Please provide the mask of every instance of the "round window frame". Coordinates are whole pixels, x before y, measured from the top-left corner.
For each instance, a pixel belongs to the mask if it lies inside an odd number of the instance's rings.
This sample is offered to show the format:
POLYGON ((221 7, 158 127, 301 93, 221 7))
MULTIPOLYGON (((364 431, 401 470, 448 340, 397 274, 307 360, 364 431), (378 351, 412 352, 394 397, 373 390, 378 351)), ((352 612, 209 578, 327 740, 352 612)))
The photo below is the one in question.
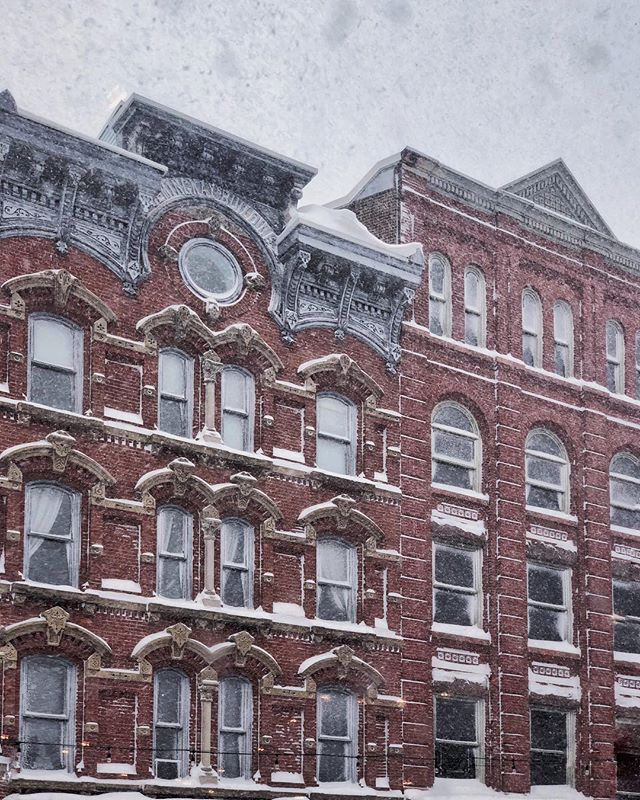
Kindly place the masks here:
POLYGON ((181 275, 185 283, 194 294, 205 300, 214 300, 221 305, 227 305, 238 299, 242 292, 244 285, 242 269, 233 255, 227 248, 208 238, 200 237, 189 240, 183 245, 179 252, 178 263, 181 275), (186 263, 190 251, 196 247, 204 245, 211 248, 225 258, 233 269, 236 279, 232 290, 224 295, 208 292, 197 285, 189 274, 186 263))

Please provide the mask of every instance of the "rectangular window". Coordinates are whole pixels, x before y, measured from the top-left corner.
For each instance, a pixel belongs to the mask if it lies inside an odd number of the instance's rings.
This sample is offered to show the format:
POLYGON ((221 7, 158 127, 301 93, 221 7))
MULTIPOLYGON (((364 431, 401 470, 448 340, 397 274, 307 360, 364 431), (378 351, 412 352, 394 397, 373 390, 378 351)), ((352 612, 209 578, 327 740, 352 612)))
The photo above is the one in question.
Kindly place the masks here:
POLYGON ((572 783, 572 767, 569 756, 569 742, 574 740, 574 719, 573 714, 564 711, 546 708, 531 708, 530 713, 531 747, 531 785, 563 785, 572 783))
POLYGON ((355 782, 357 775, 355 759, 357 720, 357 705, 355 696, 349 691, 334 687, 318 689, 317 714, 318 748, 317 770, 319 782, 355 782))
POLYGON ((571 596, 571 571, 567 569, 558 569, 536 564, 528 564, 528 619, 529 639, 549 641, 571 641, 572 637, 570 608, 571 596))
POLYGON ((451 336, 451 288, 450 265, 441 255, 432 255, 429 261, 429 330, 433 333, 440 336, 451 336))
POLYGON ((24 557, 26 579, 35 582, 78 587, 78 567, 80 528, 80 494, 52 484, 40 483, 27 484, 25 497, 26 507, 25 511, 26 521, 25 552, 24 557))
POLYGON ((336 539, 322 539, 318 542, 317 551, 317 618, 337 621, 355 622, 356 608, 356 599, 357 553, 354 546, 336 539))
POLYGON ((250 777, 252 744, 251 740, 252 694, 251 686, 248 681, 231 675, 220 682, 219 705, 219 725, 218 766, 221 777, 229 779, 250 777))
POLYGON ((635 395, 636 399, 640 399, 640 331, 636 333, 635 344, 635 365, 636 369, 635 388, 635 395))
POLYGON ((253 573, 254 551, 254 535, 253 528, 240 520, 225 520, 221 529, 221 599, 224 604, 236 607, 252 608, 253 603, 253 573))
POLYGON ((554 306, 554 361, 556 374, 565 377, 570 377, 573 373, 573 322, 571 308, 565 301, 557 301, 554 306))
POLYGON ((629 653, 640 653, 640 582, 630 581, 614 580, 613 587, 613 604, 615 620, 614 627, 614 650, 629 653))
POLYGON ((607 387, 611 393, 624 393, 624 354, 625 350, 623 329, 617 321, 613 320, 609 320, 606 325, 606 371, 607 387))
POLYGON ((31 315, 29 322, 29 365, 28 400, 59 409, 80 413, 82 409, 82 331, 76 326, 64 320, 40 315, 31 315))
POLYGON ((176 506, 166 506, 159 510, 157 519, 158 531, 158 558, 157 591, 160 596, 175 599, 187 599, 191 597, 191 567, 192 529, 193 521, 191 515, 176 506))
POLYGON ((480 271, 475 268, 468 268, 465 273, 465 342, 473 346, 485 347, 485 312, 486 294, 484 277, 480 271))
POLYGON ((338 396, 327 394, 317 396, 317 416, 316 463, 319 468, 342 474, 355 474, 355 442, 356 420, 355 406, 348 401, 338 396))
POLYGON ((158 426, 160 430, 177 436, 190 437, 192 432, 193 386, 193 360, 178 351, 164 350, 159 354, 159 375, 158 426))
POLYGON ((617 770, 617 787, 616 800, 638 800, 640 797, 640 752, 623 752, 616 754, 617 770))
POLYGON ((34 655, 23 658, 21 666, 21 717, 20 721, 21 765, 23 769, 71 770, 74 763, 75 751, 74 703, 75 693, 75 667, 59 657, 34 655))
POLYGON ((434 622, 468 626, 480 624, 480 605, 479 601, 481 566, 481 550, 469 550, 447 546, 437 543, 433 549, 434 556, 433 569, 434 622))
POLYGON ((154 753, 155 777, 170 780, 185 776, 188 766, 188 751, 189 691, 188 678, 182 673, 170 668, 157 671, 154 680, 154 753))
POLYGON ((482 705, 478 700, 435 697, 435 769, 437 777, 448 778, 474 779, 481 776, 481 749, 479 732, 482 728, 482 705))
POLYGON ((528 366, 542 367, 542 307, 538 294, 528 289, 523 292, 522 299, 522 340, 523 360, 528 366))
POLYGON ((253 377, 244 371, 237 368, 225 368, 222 372, 222 381, 221 406, 222 410, 221 433, 224 444, 229 447, 248 452, 253 450, 254 409, 255 391, 253 377))

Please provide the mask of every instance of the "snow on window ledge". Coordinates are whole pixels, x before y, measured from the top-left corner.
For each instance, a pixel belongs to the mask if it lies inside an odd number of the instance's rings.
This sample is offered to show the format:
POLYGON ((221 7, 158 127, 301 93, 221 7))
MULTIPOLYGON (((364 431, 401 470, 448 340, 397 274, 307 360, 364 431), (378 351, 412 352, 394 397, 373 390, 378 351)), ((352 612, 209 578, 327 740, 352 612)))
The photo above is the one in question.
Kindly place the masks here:
POLYGON ((640 537, 640 530, 636 529, 627 528, 622 526, 614 525, 610 525, 610 530, 613 532, 617 532, 636 537, 640 537))
POLYGON ((489 495, 474 490, 457 487, 447 484, 432 482, 431 485, 432 490, 453 495, 457 497, 462 497, 475 500, 484 503, 488 503, 490 499, 489 495))
POLYGON ((588 800, 585 796, 574 788, 566 785, 532 786, 529 793, 510 793, 499 792, 476 779, 436 778, 432 788, 426 789, 406 789, 404 794, 405 800, 550 800, 588 800))
POLYGON ((563 512, 550 509, 546 509, 534 506, 526 505, 525 508, 526 512, 532 514, 572 523, 577 523, 577 516, 563 512))
POLYGON ((640 653, 632 653, 620 651, 614 651, 613 655, 614 661, 627 662, 636 664, 640 664, 640 653))
POLYGON ((432 632, 437 633, 448 634, 454 636, 459 636, 487 641, 491 640, 490 634, 482 629, 478 626, 466 626, 437 622, 432 622, 432 632))
POLYGON ((580 655, 581 652, 579 648, 566 641, 554 641, 546 640, 528 639, 528 649, 543 650, 564 653, 570 655, 580 655))

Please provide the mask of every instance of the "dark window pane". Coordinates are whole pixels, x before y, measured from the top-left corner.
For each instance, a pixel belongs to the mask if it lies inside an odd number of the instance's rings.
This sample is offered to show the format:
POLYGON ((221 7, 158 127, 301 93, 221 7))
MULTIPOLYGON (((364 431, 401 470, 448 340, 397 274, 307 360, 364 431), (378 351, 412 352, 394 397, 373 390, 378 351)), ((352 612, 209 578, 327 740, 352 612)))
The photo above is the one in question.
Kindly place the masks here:
POLYGON ((244 735, 235 733, 223 732, 220 737, 220 743, 221 751, 219 758, 222 773, 225 778, 235 778, 242 777, 241 762, 242 764, 241 753, 244 746, 244 735))
POLYGON ((566 784, 567 780, 566 765, 566 755, 557 753, 541 753, 531 752, 531 785, 561 785, 566 784))
POLYGON ((432 478, 433 482, 468 489, 472 489, 471 470, 466 467, 438 462, 434 462, 434 474, 432 478))
POLYGON ((41 719, 25 719, 21 733, 23 741, 22 750, 22 766, 29 769, 63 769, 65 765, 65 757, 62 752, 63 746, 62 738, 65 725, 59 721, 41 719))
POLYGON ((473 555, 469 552, 441 547, 436 546, 435 555, 435 577, 438 582, 459 586, 463 586, 468 588, 472 588, 474 584, 473 555))
POLYGON ((533 507, 542 508, 552 510, 560 510, 560 497, 558 492, 556 491, 535 486, 529 486, 527 496, 527 504, 533 507))
POLYGON ((529 598, 535 601, 548 603, 558 605, 563 605, 564 601, 563 580, 563 573, 559 570, 549 569, 530 565, 528 569, 528 582, 529 598))
POLYGON ((156 761, 156 776, 161 779, 170 780, 178 778, 179 774, 178 763, 174 761, 156 761))
POLYGON ((617 622, 614 626, 614 648, 616 651, 632 653, 640 653, 640 623, 633 623, 617 622))
POLYGON ((435 594, 435 604, 434 619, 436 622, 469 626, 475 623, 472 617, 472 608, 473 598, 469 595, 448 590, 436 589, 435 594))
POLYGON ((640 582, 636 583, 628 582, 614 582, 613 596, 614 600, 614 612, 619 615, 640 617, 640 582))
POLYGON ((31 401, 59 409, 70 411, 76 411, 75 386, 75 376, 70 373, 40 366, 33 364, 31 372, 30 397, 31 401))
POLYGON ((475 701, 440 698, 436 698, 436 738, 444 740, 465 741, 476 742, 476 705, 475 701))
POLYGON ((187 428, 187 402, 165 398, 161 398, 160 405, 160 415, 159 424, 160 430, 179 436, 189 436, 187 428))
POLYGON ((533 749, 558 750, 565 750, 567 745, 566 714, 562 712, 558 712, 541 709, 532 709, 530 713, 531 727, 531 745, 533 749))
POLYGON ((529 607, 529 638, 550 641, 562 641, 564 638, 564 613, 537 607, 529 607))
POLYGON ((446 778, 473 779, 476 777, 476 770, 474 749, 466 745, 451 744, 437 741, 435 750, 436 752, 436 776, 446 778))

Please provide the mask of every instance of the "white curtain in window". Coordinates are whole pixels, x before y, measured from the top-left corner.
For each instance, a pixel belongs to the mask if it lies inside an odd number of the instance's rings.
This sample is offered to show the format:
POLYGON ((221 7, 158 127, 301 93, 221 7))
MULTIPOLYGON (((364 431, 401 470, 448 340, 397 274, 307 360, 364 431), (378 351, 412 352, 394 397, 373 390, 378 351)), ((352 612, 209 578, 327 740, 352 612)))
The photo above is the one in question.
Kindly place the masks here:
POLYGON ((344 542, 326 538, 318 543, 317 557, 318 561, 318 618, 339 621, 355 621, 356 572, 356 552, 354 547, 344 542))
POLYGON ((253 528, 241 520, 225 520, 222 525, 221 538, 222 583, 221 590, 223 603, 237 607, 252 607, 252 588, 253 574, 252 570, 253 552, 253 528))
POLYGON ((25 573, 28 580, 59 585, 72 585, 75 581, 72 566, 72 550, 74 535, 74 504, 71 493, 53 485, 27 485, 26 499, 27 509, 27 539, 25 573))
POLYGON ((317 720, 318 742, 318 760, 317 769, 319 782, 337 782, 354 781, 356 777, 354 754, 356 723, 356 707, 355 696, 350 692, 336 687, 318 688, 317 720))
POLYGON ((237 676, 231 676, 221 679, 219 697, 219 719, 218 768, 222 777, 229 779, 250 777, 251 767, 251 753, 252 689, 249 681, 237 676))

